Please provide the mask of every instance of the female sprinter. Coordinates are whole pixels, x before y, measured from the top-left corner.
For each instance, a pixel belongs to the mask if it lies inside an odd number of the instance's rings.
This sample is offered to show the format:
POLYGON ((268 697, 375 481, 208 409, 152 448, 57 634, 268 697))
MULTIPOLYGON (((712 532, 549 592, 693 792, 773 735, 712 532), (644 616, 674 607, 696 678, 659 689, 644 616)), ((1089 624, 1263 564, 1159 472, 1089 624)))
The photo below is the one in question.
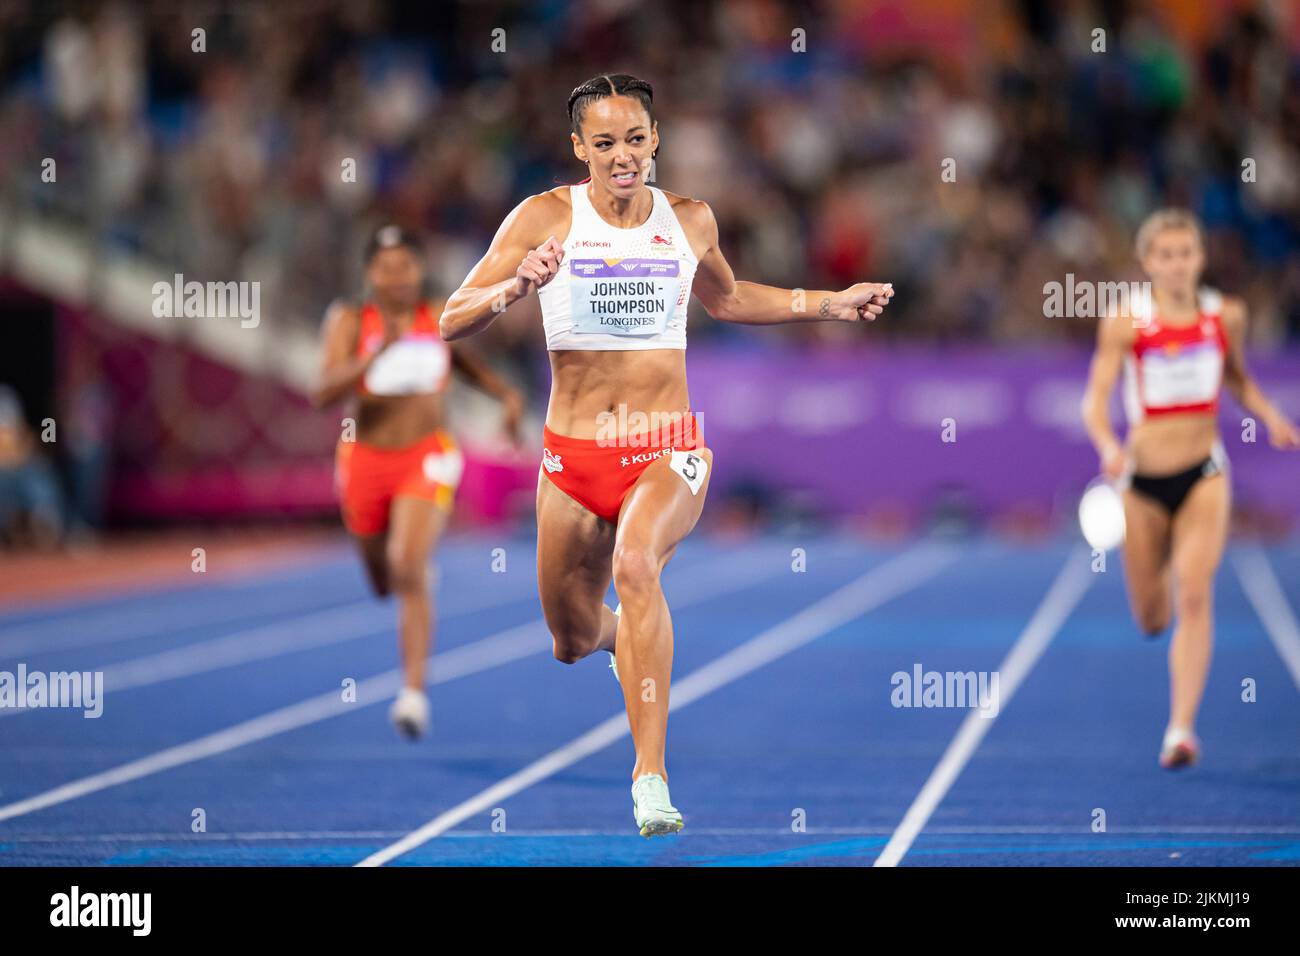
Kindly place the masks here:
POLYGON ((635 821, 643 836, 677 832, 684 824, 669 798, 664 756, 674 632, 659 578, 676 547, 698 522, 713 462, 690 410, 685 369, 687 303, 692 287, 707 311, 720 320, 751 324, 875 318, 893 294, 888 286, 862 283, 842 292, 807 291, 806 301, 789 290, 736 281, 718 246, 718 230, 710 206, 646 185, 658 139, 650 85, 625 74, 599 76, 575 89, 568 100, 572 148, 589 169, 589 180, 527 198, 506 218, 483 258, 445 305, 440 328, 449 341, 484 330, 506 306, 538 290, 553 377, 537 494, 539 592, 558 660, 571 664, 601 649, 612 653, 621 682, 636 753, 632 789, 635 821), (612 612, 603 602, 612 575, 624 613, 612 612))
POLYGON ((504 402, 506 428, 517 443, 523 399, 475 359, 447 345, 439 336, 436 307, 421 299, 423 269, 418 242, 396 226, 381 228, 366 247, 366 278, 374 299, 358 308, 335 302, 322 325, 323 361, 315 402, 318 408, 355 396, 355 436, 345 431, 336 451, 336 479, 344 523, 357 542, 373 591, 380 597, 396 592, 399 602, 399 644, 405 683, 389 713, 399 732, 413 740, 428 731, 430 708, 425 691, 425 667, 431 644, 432 614, 427 563, 447 522, 463 463, 459 448, 445 428, 444 392, 451 369, 461 372, 471 383, 504 402))
POLYGON ((1211 660, 1213 582, 1224 547, 1229 524, 1230 494, 1226 456, 1217 431, 1217 404, 1222 385, 1266 427, 1274 448, 1300 448, 1300 431, 1264 396, 1244 366, 1245 307, 1243 302, 1197 287, 1205 259, 1200 228, 1192 213, 1171 208, 1152 214, 1138 231, 1135 251, 1152 288, 1151 314, 1114 315, 1102 321, 1083 405, 1083 419, 1107 477, 1118 480, 1123 489, 1126 529, 1123 551, 1127 585, 1134 616, 1146 636, 1157 636, 1169 626, 1172 611, 1178 619, 1169 652, 1170 716, 1158 760, 1162 768, 1178 768, 1196 762, 1201 747, 1193 729, 1211 660), (1125 370, 1125 403, 1130 426, 1124 446, 1114 435, 1106 408, 1121 367, 1125 370))

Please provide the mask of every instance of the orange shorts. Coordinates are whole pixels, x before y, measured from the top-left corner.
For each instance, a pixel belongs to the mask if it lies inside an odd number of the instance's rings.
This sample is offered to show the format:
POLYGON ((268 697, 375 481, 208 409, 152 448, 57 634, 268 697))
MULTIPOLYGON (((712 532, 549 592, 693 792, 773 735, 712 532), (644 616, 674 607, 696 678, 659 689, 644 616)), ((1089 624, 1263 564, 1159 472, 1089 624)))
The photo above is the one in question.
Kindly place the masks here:
POLYGON ((367 536, 383 533, 389 525, 389 510, 394 497, 409 496, 435 501, 442 507, 450 507, 463 469, 463 459, 459 449, 449 433, 439 430, 407 446, 389 449, 358 442, 339 441, 336 451, 335 482, 345 526, 353 534, 367 536))
POLYGON ((551 482, 588 510, 607 521, 616 523, 624 499, 644 470, 660 457, 669 456, 671 468, 679 474, 694 494, 698 494, 708 470, 708 464, 703 457, 689 452, 705 447, 694 415, 688 413, 676 428, 664 428, 638 443, 633 435, 624 444, 610 444, 597 439, 578 439, 560 435, 544 427, 543 471, 551 482))

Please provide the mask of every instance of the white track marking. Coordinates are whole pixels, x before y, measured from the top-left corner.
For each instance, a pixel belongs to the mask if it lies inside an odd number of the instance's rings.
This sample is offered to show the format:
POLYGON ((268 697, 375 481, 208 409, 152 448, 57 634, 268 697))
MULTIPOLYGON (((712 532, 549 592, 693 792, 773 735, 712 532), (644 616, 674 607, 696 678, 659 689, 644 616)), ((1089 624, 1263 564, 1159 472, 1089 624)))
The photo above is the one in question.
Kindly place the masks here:
POLYGON ((1250 548, 1237 551, 1234 556, 1234 566, 1246 594, 1298 688, 1300 688, 1300 625, 1267 558, 1259 549, 1250 548))
MULTIPOLYGON (((170 604, 164 607, 150 606, 135 608, 136 613, 125 618, 110 618, 110 627, 96 621, 94 635, 50 634, 47 630, 69 627, 65 619, 45 620, 7 631, 0 627, 0 658, 15 659, 21 654, 75 650, 107 644, 121 644, 174 631, 177 609, 170 604)), ((494 588, 474 587, 467 601, 449 601, 441 610, 441 619, 537 597, 537 578, 530 572, 526 576, 512 575, 512 581, 526 580, 525 592, 500 597, 494 588)), ((236 600, 215 615, 208 609, 203 610, 206 624, 260 613, 260 609, 250 612, 250 606, 241 600, 236 600), (230 615, 231 606, 237 613, 230 615)), ((303 607, 302 614, 314 614, 329 610, 339 614, 353 607, 378 606, 373 597, 326 608, 310 604, 303 607)), ((285 610, 282 594, 271 593, 265 603, 270 611, 285 610)), ((260 627, 288 626, 295 618, 286 618, 260 627)), ((463 598, 467 588, 449 589, 453 598, 463 598)), ((673 566, 676 575, 682 574, 680 566, 673 566)), ((240 598, 239 594, 231 594, 231 598, 240 598)))
MULTIPOLYGON (((183 832, 98 834, 18 834, 5 837, 3 842, 17 844, 117 843, 137 842, 171 844, 199 844, 209 842, 241 842, 349 840, 354 839, 395 839, 406 835, 406 830, 372 830, 326 831, 272 831, 188 834, 183 832)), ((1300 835, 1300 826, 1167 826, 1108 827, 1108 835, 1162 835, 1289 836, 1300 835)), ((884 836, 893 833, 893 827, 810 827, 795 834, 788 826, 774 827, 691 828, 692 836, 762 836, 800 838, 806 836, 884 836)), ((963 836, 1047 835, 1052 836, 1096 837, 1089 827, 1037 825, 1000 825, 983 827, 967 826, 933 826, 925 828, 928 835, 963 836)), ((471 839, 612 837, 640 841, 640 837, 626 827, 618 830, 574 829, 569 830, 512 828, 508 832, 496 833, 486 830, 465 830, 444 834, 442 839, 471 839)))
MULTIPOLYGON (((343 643, 394 629, 391 611, 371 599, 353 604, 322 610, 218 638, 191 643, 175 649, 126 661, 103 668, 105 693, 110 694, 306 650, 343 643)), ((0 718, 40 712, 41 708, 0 708, 0 718)), ((443 622, 472 613, 473 608, 467 607, 441 613, 438 621, 443 622)), ((525 597, 500 599, 501 606, 517 603, 525 597)))
MULTIPOLYGON (((178 618, 185 614, 183 602, 171 600, 164 606, 148 605, 149 596, 143 596, 127 617, 111 617, 108 622, 102 620, 78 623, 74 632, 68 632, 75 625, 66 619, 44 620, 8 631, 0 630, 0 656, 13 659, 23 654, 40 654, 122 643, 175 632, 178 618)), ((260 596, 260 601, 249 601, 250 596, 223 589, 192 595, 203 602, 202 623, 213 624, 285 610, 285 594, 274 592, 260 596), (229 597, 226 603, 212 606, 212 597, 229 597)), ((492 588, 475 589, 475 596, 463 605, 449 602, 442 616, 466 613, 531 597, 535 586, 530 582, 529 592, 502 599, 492 588)), ((313 601, 294 609, 299 615, 330 611, 342 612, 352 607, 377 606, 374 598, 326 608, 313 601)), ((522 575, 514 575, 514 581, 523 580, 522 575)), ((176 592, 168 592, 166 597, 172 598, 176 592)), ((457 597, 464 591, 455 591, 457 597)))
MULTIPOLYGON (((217 732, 0 807, 0 822, 234 749, 392 698, 402 684, 400 668, 364 680, 355 685, 356 703, 344 703, 341 692, 336 689, 217 732)), ((546 628, 530 621, 482 640, 430 657, 430 684, 439 684, 500 665, 536 653, 546 628)))
MULTIPOLYGON (((0 822, 69 801, 121 784, 194 762, 367 706, 393 698, 402 684, 400 667, 359 682, 355 689, 357 703, 344 703, 340 690, 333 690, 197 739, 80 779, 0 807, 0 822)), ((430 684, 438 684, 518 660, 546 649, 548 632, 544 620, 538 618, 483 639, 430 657, 430 684)), ((675 591, 677 606, 682 607, 741 590, 786 569, 782 559, 769 555, 761 564, 734 562, 714 577, 696 576, 675 591)))
MULTIPOLYGON (((305 650, 342 643, 392 629, 391 611, 374 600, 367 600, 319 610, 221 637, 189 643, 178 648, 103 667, 105 693, 109 694, 305 650)), ((439 614, 439 623, 483 609, 505 606, 534 598, 535 584, 528 594, 492 598, 482 594, 475 600, 439 614)), ((41 712, 41 708, 0 708, 0 718, 41 712)))
MULTIPOLYGON (((107 622, 84 622, 73 624, 62 621, 41 622, 41 626, 29 626, 0 633, 0 654, 7 658, 16 658, 21 655, 59 652, 128 642, 175 632, 178 618, 184 615, 184 609, 170 606, 164 608, 156 607, 142 608, 138 616, 116 617, 107 622)), ((286 610, 284 595, 272 594, 255 603, 241 597, 213 610, 204 609, 203 624, 220 624, 286 610)), ((306 613, 324 609, 315 601, 311 601, 294 610, 306 613)))
MULTIPOLYGON (((670 711, 675 711, 838 628, 934 576, 956 557, 952 548, 930 545, 919 547, 866 572, 852 582, 690 674, 672 687, 670 711)), ((380 866, 439 836, 475 814, 484 812, 518 793, 593 754, 629 733, 626 713, 621 712, 606 719, 586 733, 440 815, 398 841, 362 860, 357 866, 380 866)))
MULTIPOLYGON (((184 612, 189 599, 208 600, 214 597, 228 598, 228 602, 212 607, 213 616, 222 620, 236 619, 249 610, 249 606, 265 605, 268 611, 284 607, 284 587, 295 579, 319 572, 317 567, 309 566, 258 578, 251 574, 238 580, 216 582, 201 590, 189 585, 161 591, 157 590, 104 596, 109 605, 73 608, 58 616, 41 615, 34 620, 8 625, 0 612, 0 654, 10 655, 38 651, 75 649, 167 633, 174 629, 177 615, 184 612)), ((306 610, 318 610, 319 606, 306 605, 306 610)))
MULTIPOLYGON (((370 600, 324 610, 253 628, 218 638, 191 643, 174 649, 113 664, 103 668, 105 693, 110 693, 154 684, 311 648, 344 642, 392 628, 391 615, 382 613, 384 609, 370 600)), ((34 708, 0 708, 0 717, 37 712, 34 708)))
MULTIPOLYGON (((999 667, 999 714, 1003 712, 1018 688, 1091 585, 1093 577, 1088 561, 1089 552, 1074 548, 1029 622, 999 667)), ((971 710, 962 722, 958 731, 873 866, 897 866, 997 719, 983 716, 976 710, 971 710)))

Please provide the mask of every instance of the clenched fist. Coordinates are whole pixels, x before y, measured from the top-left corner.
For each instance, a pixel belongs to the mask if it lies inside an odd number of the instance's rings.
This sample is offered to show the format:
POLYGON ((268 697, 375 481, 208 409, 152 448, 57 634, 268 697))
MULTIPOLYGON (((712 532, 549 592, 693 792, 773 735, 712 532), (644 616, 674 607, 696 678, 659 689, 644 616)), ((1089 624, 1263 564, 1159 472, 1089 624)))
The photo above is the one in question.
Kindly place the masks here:
POLYGON ((555 237, 551 235, 545 243, 528 253, 516 270, 516 290, 520 298, 525 296, 531 288, 539 289, 547 284, 556 274, 565 254, 562 245, 555 237))
POLYGON ((872 321, 883 312, 884 308, 895 294, 891 283, 858 283, 825 300, 822 307, 826 318, 837 319, 843 321, 872 321))

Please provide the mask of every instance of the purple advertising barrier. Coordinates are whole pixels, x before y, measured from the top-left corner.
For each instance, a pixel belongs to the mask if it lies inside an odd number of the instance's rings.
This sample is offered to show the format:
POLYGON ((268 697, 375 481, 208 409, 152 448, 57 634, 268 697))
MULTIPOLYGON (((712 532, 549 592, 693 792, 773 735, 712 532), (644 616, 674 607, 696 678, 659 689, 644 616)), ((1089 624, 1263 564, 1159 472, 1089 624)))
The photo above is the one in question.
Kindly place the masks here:
MULTIPOLYGON (((887 515, 916 524, 953 501, 979 520, 1018 515, 1072 522, 1078 494, 1099 468, 1078 416, 1090 352, 1077 348, 905 347, 826 349, 693 345, 687 356, 692 402, 704 439, 715 453, 711 514, 725 495, 767 492, 835 519, 887 515), (944 442, 945 418, 956 440, 944 442)), ((59 386, 65 406, 76 407, 74 391, 89 375, 108 390, 111 412, 99 438, 111 447, 111 509, 120 519, 334 514, 332 462, 339 417, 312 410, 305 398, 269 381, 250 378, 174 343, 163 343, 100 321, 78 308, 57 309, 62 350, 59 386)), ((1225 395, 1220 418, 1223 441, 1233 467, 1235 507, 1276 531, 1300 520, 1300 453, 1273 450, 1261 426, 1253 443, 1243 440, 1243 411, 1225 395)), ((471 521, 503 521, 531 497, 538 461, 525 454, 503 459, 476 449, 472 433, 461 436, 468 459, 457 512, 471 521)), ((1300 350, 1250 357, 1250 368, 1273 401, 1300 420, 1300 350)), ((1113 405, 1116 426, 1123 422, 1117 390, 1113 405)))
MULTIPOLYGON (((965 499, 974 516, 991 517, 1011 511, 1036 510, 1060 520, 1071 516, 1081 490, 1098 472, 1098 462, 1082 428, 1079 411, 1091 353, 1073 348, 896 348, 892 350, 741 352, 695 347, 688 355, 692 407, 700 417, 701 432, 715 455, 713 494, 755 486, 781 494, 801 493, 825 514, 851 517, 894 508, 918 520, 955 493, 965 499)), ((1242 440, 1244 411, 1225 392, 1219 425, 1234 472, 1234 504, 1295 520, 1300 511, 1300 453, 1273 450, 1261 425, 1253 443, 1242 440)), ((1293 419, 1300 419, 1300 351, 1255 357, 1248 364, 1263 388, 1293 419)), ((1119 387, 1113 400, 1113 421, 1123 427, 1119 387)))

